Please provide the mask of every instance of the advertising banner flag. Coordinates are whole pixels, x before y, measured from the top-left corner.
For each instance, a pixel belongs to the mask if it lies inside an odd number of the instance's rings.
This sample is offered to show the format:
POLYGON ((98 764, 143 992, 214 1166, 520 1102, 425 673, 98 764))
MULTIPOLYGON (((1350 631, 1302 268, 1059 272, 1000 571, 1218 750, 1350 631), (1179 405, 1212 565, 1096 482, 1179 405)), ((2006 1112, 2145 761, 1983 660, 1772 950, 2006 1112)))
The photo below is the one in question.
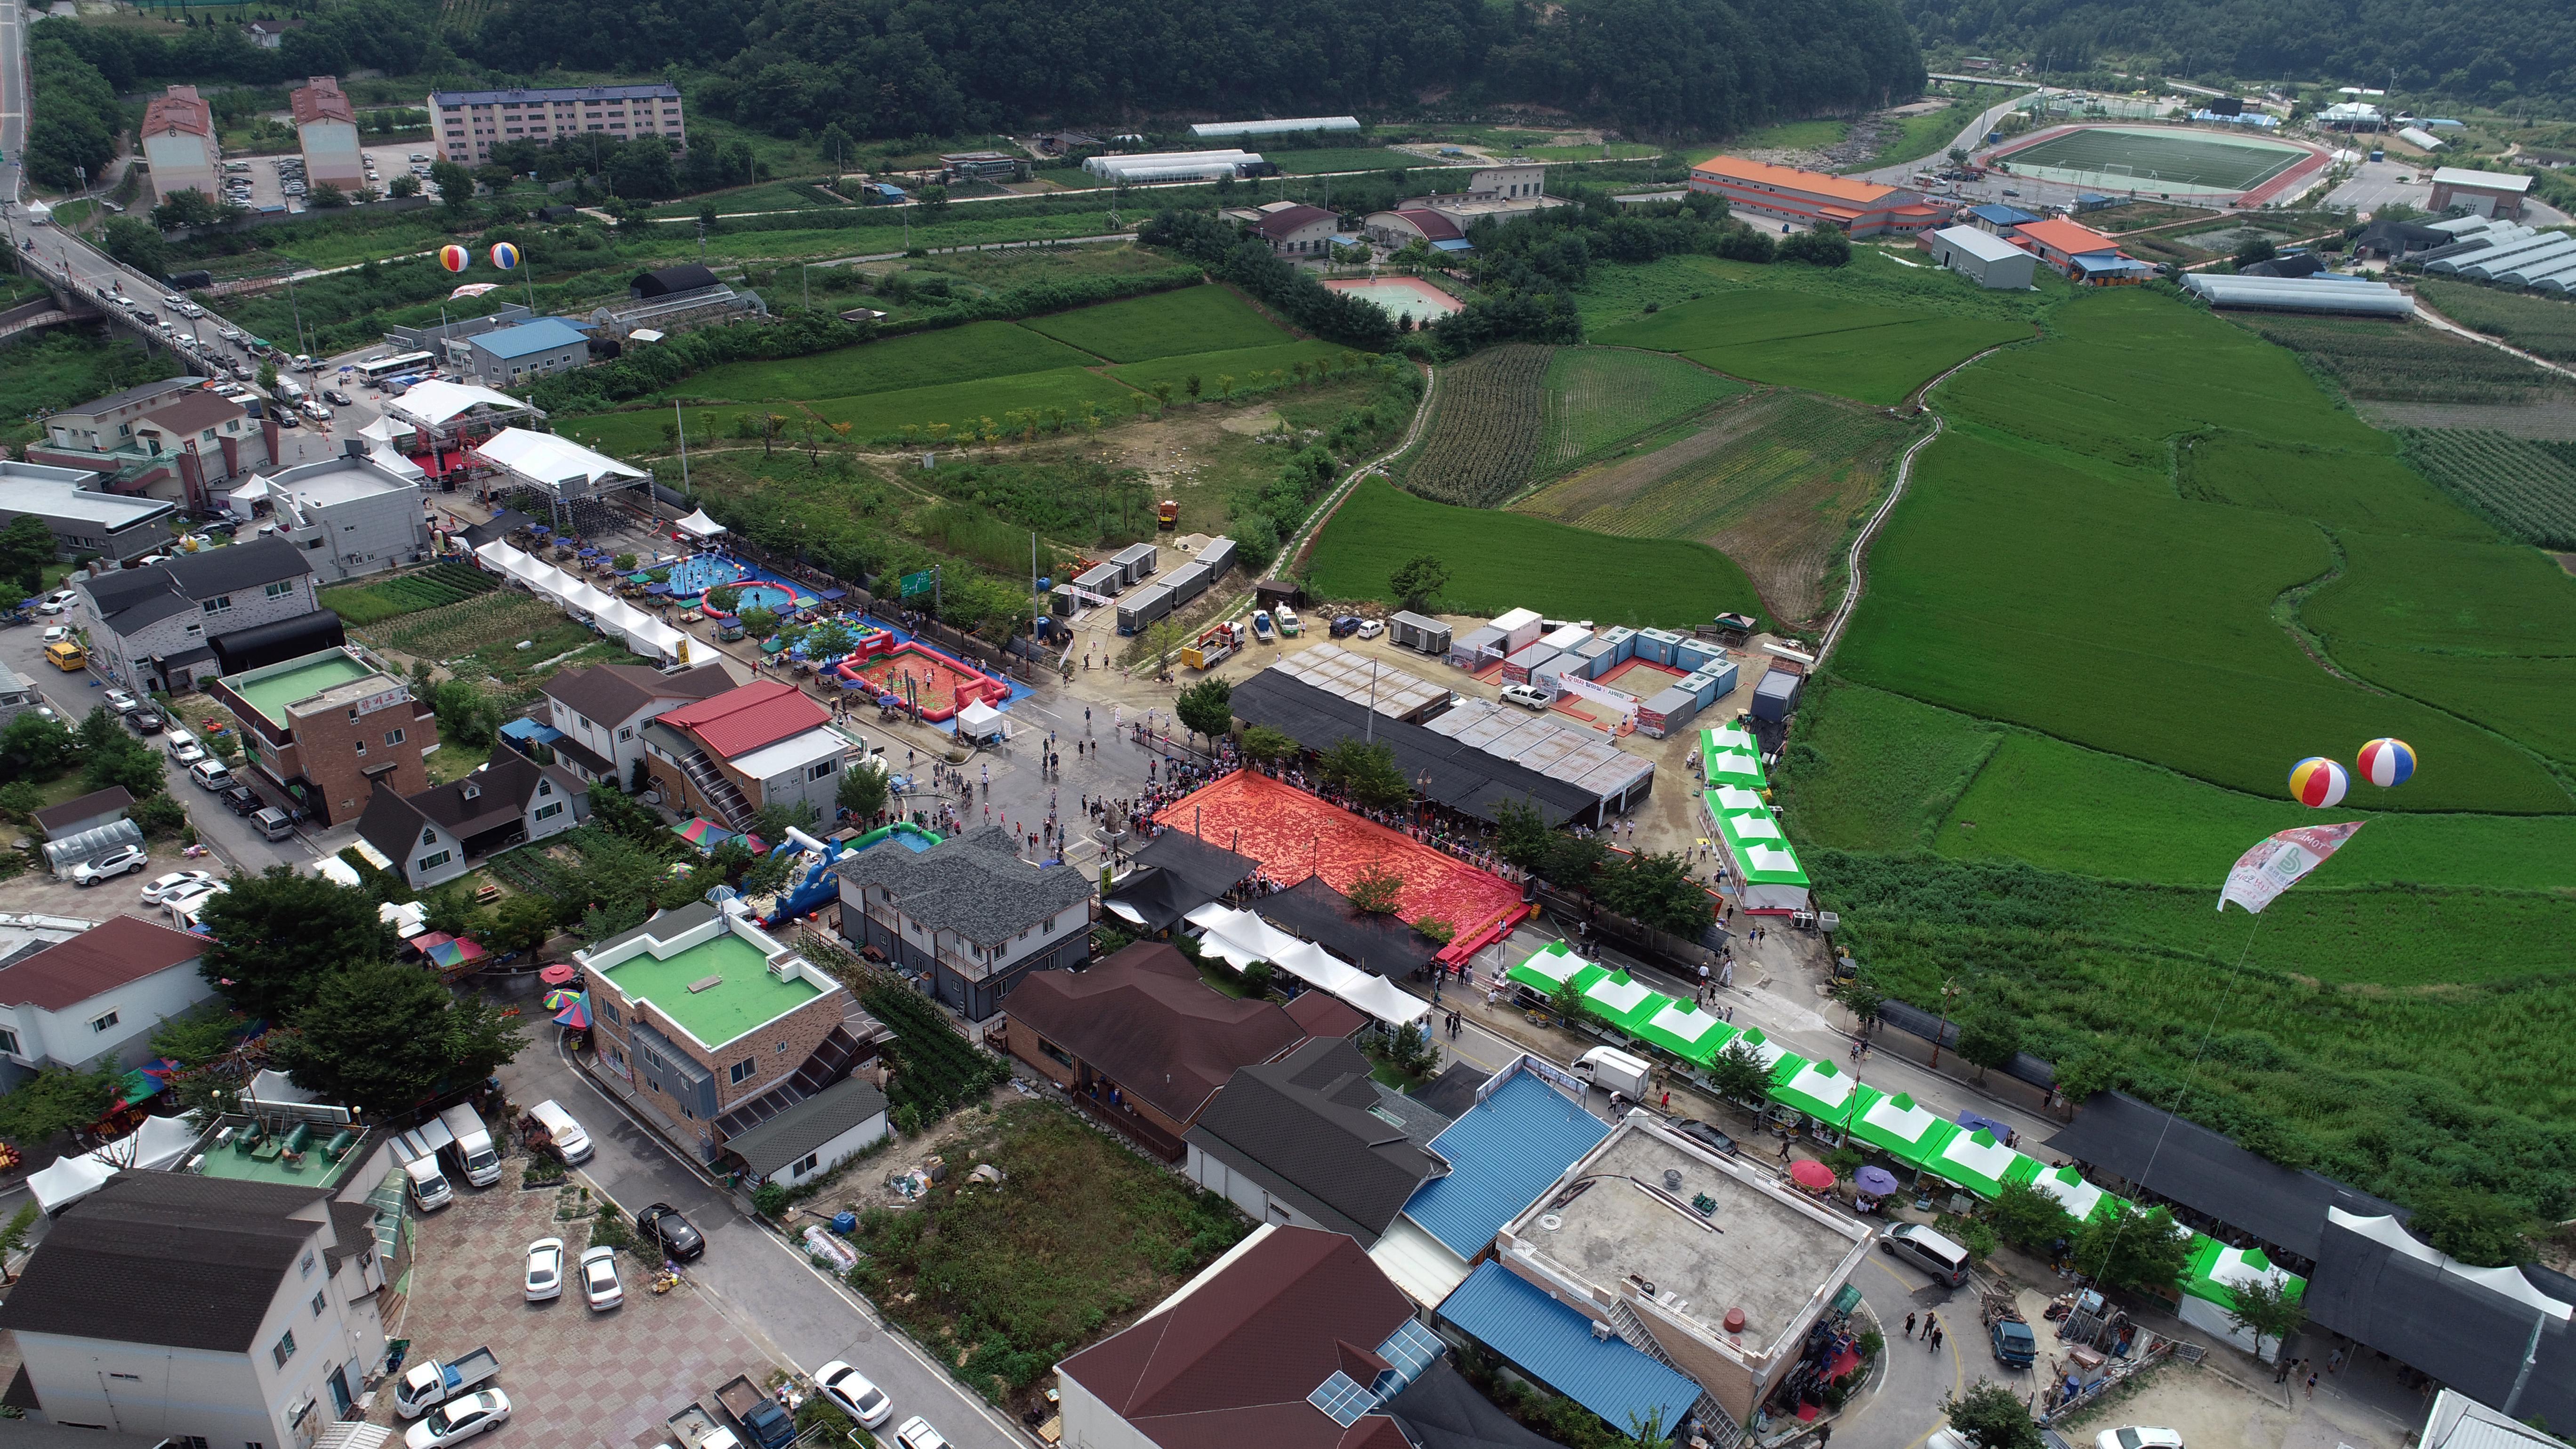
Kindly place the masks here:
POLYGON ((910 597, 931 591, 933 584, 933 573, 927 570, 905 575, 901 578, 901 592, 904 597, 910 597))
POLYGON ((2275 833, 2245 852, 2230 870, 2217 907, 2220 912, 2232 900, 2251 913, 2258 913, 2339 849, 2366 821, 2353 821, 2336 824, 2292 828, 2275 833))

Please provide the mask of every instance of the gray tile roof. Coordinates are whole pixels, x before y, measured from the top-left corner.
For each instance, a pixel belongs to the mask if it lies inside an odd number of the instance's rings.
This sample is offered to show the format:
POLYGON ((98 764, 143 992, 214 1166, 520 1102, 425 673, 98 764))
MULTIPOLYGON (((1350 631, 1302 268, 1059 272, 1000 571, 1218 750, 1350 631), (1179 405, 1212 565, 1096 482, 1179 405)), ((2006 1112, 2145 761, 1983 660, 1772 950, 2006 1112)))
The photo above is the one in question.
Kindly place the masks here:
POLYGON ((657 698, 701 700, 734 688, 731 676, 720 663, 710 662, 667 675, 643 666, 605 664, 555 675, 542 685, 542 692, 598 725, 614 727, 657 698))
POLYGON ((767 1177, 886 1110, 886 1094, 861 1077, 848 1077, 797 1103, 760 1125, 726 1140, 724 1150, 742 1158, 754 1174, 767 1177))
POLYGON ((666 940, 714 919, 718 913, 717 905, 701 900, 676 908, 660 912, 638 927, 592 944, 581 955, 595 958, 620 945, 642 938, 666 940))
POLYGON ((283 1282, 326 1225, 290 1217, 329 1196, 324 1189, 167 1173, 125 1171, 69 1210, 51 1227, 0 1311, 0 1328, 216 1352, 247 1352, 283 1282))
POLYGON ((899 849, 873 849, 843 859, 835 868, 844 881, 857 886, 878 886, 892 894, 902 914, 934 930, 950 931, 987 947, 1000 944, 1092 895, 1096 882, 1083 871, 1068 864, 1043 868, 1017 858, 1015 836, 999 827, 985 827, 962 834, 919 854, 899 849))
POLYGON ((1367 1057, 1344 1039, 1309 1041, 1278 1062, 1239 1069, 1201 1114, 1186 1139, 1295 1205, 1324 1227, 1348 1234, 1367 1247, 1393 1222, 1418 1186, 1441 1170, 1437 1159, 1399 1123, 1377 1115, 1380 1104, 1367 1057))
POLYGON ((203 600, 279 581, 308 576, 312 571, 299 549, 283 538, 274 536, 182 556, 149 567, 119 570, 90 579, 85 585, 100 622, 122 637, 151 624, 198 608, 203 600))

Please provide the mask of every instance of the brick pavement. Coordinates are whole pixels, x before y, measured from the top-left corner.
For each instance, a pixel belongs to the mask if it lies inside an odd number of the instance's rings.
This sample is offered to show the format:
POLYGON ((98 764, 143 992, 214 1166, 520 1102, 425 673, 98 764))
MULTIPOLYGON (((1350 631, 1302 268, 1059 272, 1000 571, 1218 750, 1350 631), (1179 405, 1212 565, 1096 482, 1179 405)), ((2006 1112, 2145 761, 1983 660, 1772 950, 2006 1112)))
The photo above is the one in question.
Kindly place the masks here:
MULTIPOLYGON (((568 1271, 588 1237, 585 1223, 556 1221, 557 1191, 516 1187, 525 1160, 513 1158, 495 1188, 477 1191, 460 1184, 452 1206, 416 1221, 408 1316, 395 1336, 413 1340, 408 1362, 490 1346, 502 1363, 497 1385, 511 1398, 514 1419, 487 1442, 563 1449, 649 1449, 667 1442, 666 1417, 740 1372, 762 1381, 773 1366, 708 1300, 686 1284, 659 1298, 650 1292, 647 1266, 629 1253, 619 1259, 625 1306, 599 1314, 588 1309, 572 1281, 561 1299, 533 1306, 523 1299, 524 1249, 537 1238, 559 1236, 566 1240, 568 1271)), ((389 1385, 368 1417, 380 1424, 396 1423, 389 1385)))

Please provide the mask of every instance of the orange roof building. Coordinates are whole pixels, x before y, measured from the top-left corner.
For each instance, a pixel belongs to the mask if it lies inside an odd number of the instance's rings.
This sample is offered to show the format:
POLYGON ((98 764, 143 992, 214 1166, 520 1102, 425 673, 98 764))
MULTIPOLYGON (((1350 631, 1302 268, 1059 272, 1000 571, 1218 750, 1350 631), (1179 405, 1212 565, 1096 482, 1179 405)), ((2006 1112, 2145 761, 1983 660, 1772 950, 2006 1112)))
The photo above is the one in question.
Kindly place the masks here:
POLYGON ((2113 238, 2062 217, 2019 225, 2009 240, 2030 250, 2056 271, 2089 285, 2126 285, 2141 283, 2153 275, 2153 267, 2122 254, 2113 238))
POLYGON ((1950 209, 1910 190, 1721 154, 1692 167, 1691 189, 1724 197, 1732 211, 1794 222, 1831 223, 1857 238, 1887 234, 1913 235, 1947 223, 1950 209))

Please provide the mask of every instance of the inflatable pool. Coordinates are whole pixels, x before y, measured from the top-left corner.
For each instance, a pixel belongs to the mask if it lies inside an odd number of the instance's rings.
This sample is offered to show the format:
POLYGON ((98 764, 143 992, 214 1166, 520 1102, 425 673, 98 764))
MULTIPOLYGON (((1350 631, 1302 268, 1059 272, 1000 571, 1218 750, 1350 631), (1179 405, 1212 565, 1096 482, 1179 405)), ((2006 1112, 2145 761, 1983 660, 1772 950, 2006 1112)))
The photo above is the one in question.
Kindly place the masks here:
POLYGON ((864 689, 880 700, 916 709, 923 720, 945 723, 971 703, 999 704, 1010 697, 1009 685, 914 640, 875 652, 855 652, 839 664, 836 671, 849 686, 864 689))
POLYGON ((772 574, 724 556, 701 553, 672 565, 667 582, 672 598, 713 617, 730 618, 756 607, 783 617, 816 605, 821 601, 772 574), (736 587, 739 592, 734 612, 720 610, 707 605, 705 595, 716 587, 736 587))

